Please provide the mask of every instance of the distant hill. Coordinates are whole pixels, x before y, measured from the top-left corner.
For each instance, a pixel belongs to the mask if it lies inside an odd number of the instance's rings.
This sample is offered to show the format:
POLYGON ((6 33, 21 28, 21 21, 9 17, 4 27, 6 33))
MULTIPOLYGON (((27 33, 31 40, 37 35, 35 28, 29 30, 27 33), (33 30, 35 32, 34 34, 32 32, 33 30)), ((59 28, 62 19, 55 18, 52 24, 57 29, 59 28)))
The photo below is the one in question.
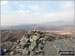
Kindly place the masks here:
POLYGON ((35 24, 25 24, 21 25, 17 25, 13 26, 1 27, 1 30, 29 30, 33 28, 40 29, 44 28, 43 27, 39 25, 35 24))
POLYGON ((29 29, 35 28, 41 30, 61 30, 65 28, 70 28, 74 27, 73 22, 71 23, 63 21, 55 21, 53 22, 46 22, 39 24, 25 24, 12 26, 3 27, 2 26, 0 30, 31 30, 29 29))

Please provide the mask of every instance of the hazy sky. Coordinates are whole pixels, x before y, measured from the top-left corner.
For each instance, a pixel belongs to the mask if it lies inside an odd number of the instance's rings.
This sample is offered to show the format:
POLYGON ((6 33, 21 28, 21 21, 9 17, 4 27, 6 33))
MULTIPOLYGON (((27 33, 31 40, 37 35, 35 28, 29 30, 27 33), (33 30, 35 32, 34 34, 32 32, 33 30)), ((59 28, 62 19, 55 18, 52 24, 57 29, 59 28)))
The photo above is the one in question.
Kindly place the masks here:
POLYGON ((70 21, 74 20, 74 1, 9 1, 5 0, 7 1, 1 1, 1 25, 3 26, 7 26, 5 25, 9 26, 12 25, 27 24, 36 24, 44 22, 55 21, 65 20, 66 21, 70 21))

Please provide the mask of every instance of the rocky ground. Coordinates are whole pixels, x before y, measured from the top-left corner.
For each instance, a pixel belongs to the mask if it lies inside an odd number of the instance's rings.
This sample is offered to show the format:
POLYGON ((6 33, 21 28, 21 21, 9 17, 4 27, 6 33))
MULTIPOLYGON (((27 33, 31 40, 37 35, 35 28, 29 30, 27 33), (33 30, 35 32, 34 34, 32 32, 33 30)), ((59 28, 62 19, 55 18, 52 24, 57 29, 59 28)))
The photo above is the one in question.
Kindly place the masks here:
MULTIPOLYGON (((23 55, 27 56, 25 55, 29 56, 27 55, 32 56, 38 56, 36 55, 45 56, 60 56, 60 51, 74 51, 75 46, 74 42, 75 44, 75 36, 69 36, 71 37, 66 36, 62 36, 53 34, 49 34, 49 33, 36 30, 32 29, 34 30, 31 30, 27 32, 24 34, 23 35, 21 38, 14 42, 12 41, 8 41, 1 43, 1 51, 2 49, 1 54, 4 55, 23 55)), ((72 56, 74 55, 69 55, 72 56)))

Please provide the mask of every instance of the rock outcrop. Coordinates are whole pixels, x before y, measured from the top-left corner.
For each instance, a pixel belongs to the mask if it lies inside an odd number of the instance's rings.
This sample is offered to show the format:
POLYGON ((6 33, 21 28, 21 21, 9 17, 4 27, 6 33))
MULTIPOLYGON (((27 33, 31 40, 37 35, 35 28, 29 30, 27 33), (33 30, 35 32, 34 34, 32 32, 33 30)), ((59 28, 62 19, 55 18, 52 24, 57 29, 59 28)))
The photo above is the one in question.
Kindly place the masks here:
POLYGON ((45 56, 55 55, 59 56, 59 52, 60 50, 65 51, 73 51, 75 47, 74 46, 75 40, 75 36, 71 37, 72 38, 68 38, 62 37, 64 38, 59 38, 52 34, 48 34, 47 32, 44 32, 33 29, 34 30, 29 30, 27 34, 26 32, 20 40, 17 40, 17 42, 12 42, 8 41, 8 42, 1 43, 2 48, 5 48, 1 50, 7 49, 6 50, 6 53, 5 51, 3 55, 29 55, 33 56, 38 55, 47 55, 45 56))

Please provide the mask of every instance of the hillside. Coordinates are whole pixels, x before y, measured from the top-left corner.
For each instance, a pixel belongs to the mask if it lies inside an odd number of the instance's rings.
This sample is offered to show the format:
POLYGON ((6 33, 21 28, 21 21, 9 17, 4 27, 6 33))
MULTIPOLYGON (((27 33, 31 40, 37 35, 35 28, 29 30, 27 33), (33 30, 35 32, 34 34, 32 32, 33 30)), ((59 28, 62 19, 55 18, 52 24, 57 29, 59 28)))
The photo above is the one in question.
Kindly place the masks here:
MULTIPOLYGON (((74 47, 75 49, 74 45, 75 41, 75 35, 66 34, 62 35, 64 34, 60 35, 62 34, 58 34, 46 31, 41 31, 33 29, 34 30, 22 31, 13 31, 7 30, 9 31, 2 31, 2 36, 1 34, 2 38, 1 36, 1 43, 2 41, 1 45, 3 49, 2 48, 3 52, 0 54, 5 55, 31 55, 32 56, 41 55, 45 56, 43 55, 50 56, 60 56, 61 55, 60 51, 73 51, 74 52, 74 47), (3 51, 6 50, 5 52, 3 51)), ((73 56, 75 54, 73 53, 72 53, 73 56)))

